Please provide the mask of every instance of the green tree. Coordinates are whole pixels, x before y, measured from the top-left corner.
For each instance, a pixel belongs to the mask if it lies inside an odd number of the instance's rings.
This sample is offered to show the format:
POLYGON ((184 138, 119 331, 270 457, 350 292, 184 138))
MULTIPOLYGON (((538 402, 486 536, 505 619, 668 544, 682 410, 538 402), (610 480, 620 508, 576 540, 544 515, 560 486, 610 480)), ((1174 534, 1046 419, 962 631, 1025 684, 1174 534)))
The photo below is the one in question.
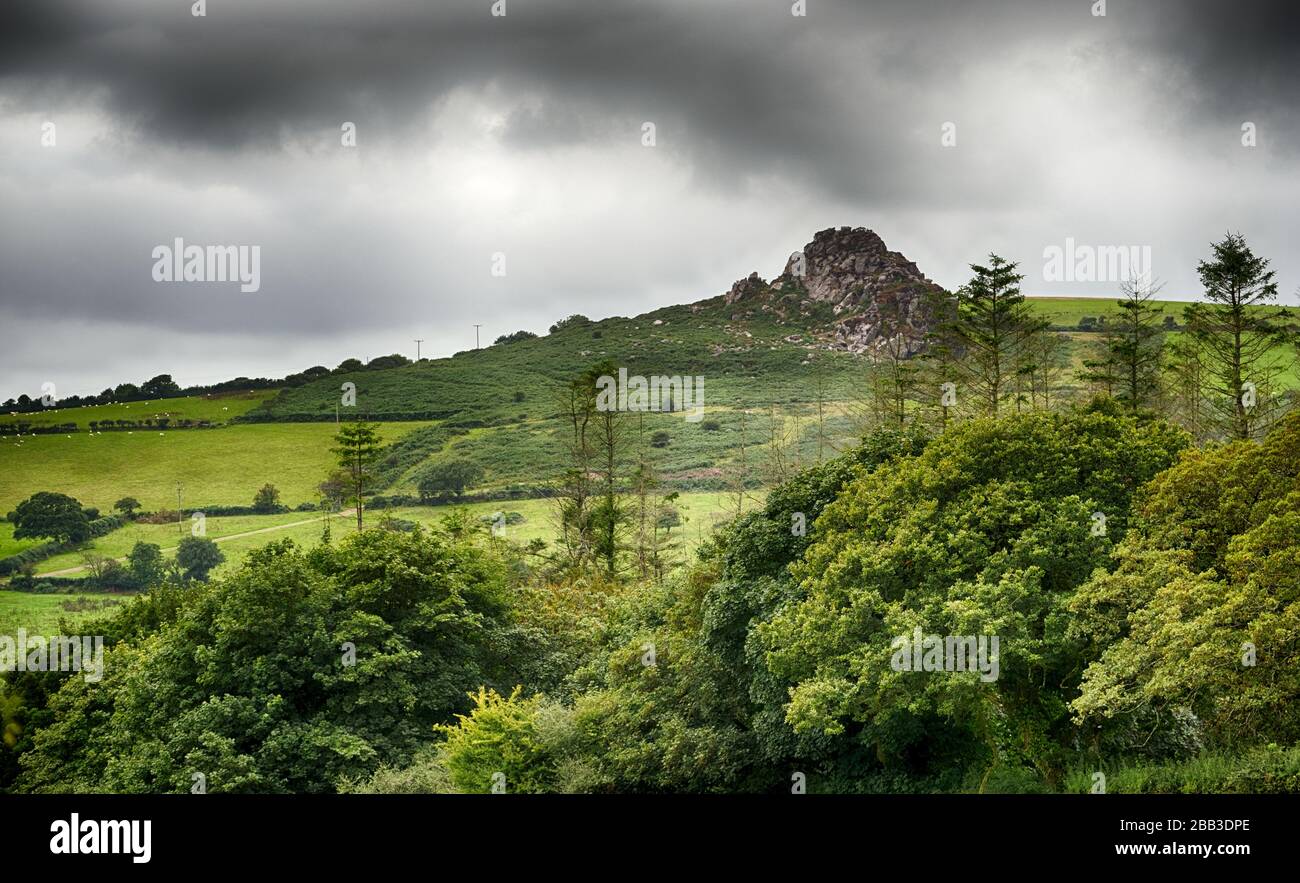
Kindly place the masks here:
POLYGON ((1118 301, 1119 313, 1107 327, 1106 336, 1110 360, 1116 365, 1119 382, 1118 398, 1132 414, 1155 407, 1161 399, 1161 375, 1163 360, 1163 311, 1152 303, 1162 286, 1148 279, 1126 281, 1122 286, 1123 298, 1118 301))
POLYGON ((1300 689, 1300 596, 1295 585, 1300 549, 1300 417, 1292 413, 1258 445, 1244 441, 1188 452, 1178 464, 1156 478, 1146 490, 1138 513, 1144 526, 1119 545, 1114 570, 1098 572, 1080 591, 1071 606, 1071 630, 1103 651, 1085 673, 1081 693, 1071 704, 1083 731, 1100 753, 1126 751, 1153 738, 1170 739, 1170 729, 1193 726, 1196 739, 1211 748, 1233 749, 1271 742, 1290 744, 1300 738, 1300 710, 1293 701, 1300 689))
POLYGON ((175 383, 170 375, 162 374, 148 380, 139 388, 139 394, 145 398, 163 398, 177 396, 182 392, 181 388, 175 383))
POLYGON ((141 504, 136 498, 127 496, 120 499, 114 503, 114 509, 122 513, 123 516, 128 519, 134 519, 135 511, 141 508, 141 504))
POLYGON ((16 539, 37 538, 46 538, 59 542, 83 543, 90 538, 90 521, 80 503, 70 496, 53 492, 38 492, 17 505, 16 511, 16 527, 13 534, 16 539))
POLYGON ((127 556, 129 570, 133 582, 138 588, 148 589, 162 582, 165 573, 163 556, 160 545, 138 541, 127 556))
POLYGON ((1186 441, 1182 433, 1158 421, 1147 424, 1099 413, 1037 414, 995 420, 977 420, 951 428, 916 457, 895 461, 850 484, 815 522, 815 539, 791 570, 799 584, 792 601, 761 625, 749 652, 761 655, 776 678, 783 716, 795 733, 811 740, 849 735, 892 768, 906 770, 918 759, 988 772, 1001 765, 1033 767, 1048 783, 1059 782, 1072 758, 1073 731, 1066 706, 1087 660, 1083 646, 1065 637, 1069 600, 1127 531, 1130 500, 1137 486, 1170 465, 1186 441), (999 669, 989 681, 976 672, 900 672, 895 663, 896 641, 920 628, 925 636, 997 636, 999 669))
POLYGON ((1016 272, 1018 265, 1007 261, 995 254, 990 254, 987 266, 971 264, 975 276, 957 292, 957 311, 950 330, 958 356, 956 364, 978 411, 988 416, 998 417, 1003 404, 1012 394, 1023 348, 1035 333, 1048 327, 1046 322, 1035 317, 1018 286, 1025 276, 1016 272))
POLYGON ((177 546, 176 561, 182 572, 182 578, 188 580, 208 581, 211 571, 223 562, 226 558, 215 542, 211 538, 190 536, 182 539, 177 546))
POLYGON ((381 452, 381 441, 378 430, 378 424, 359 420, 341 425, 335 437, 336 446, 331 450, 337 457, 338 466, 346 473, 350 497, 355 504, 358 532, 363 529, 364 498, 369 492, 375 481, 373 470, 381 452))
POLYGON ((285 540, 255 550, 219 584, 195 584, 185 591, 161 586, 93 627, 106 637, 104 679, 96 684, 68 676, 40 711, 47 723, 31 734, 31 749, 22 754, 19 791, 190 792, 193 770, 204 770, 209 792, 321 793, 333 791, 336 781, 366 777, 381 765, 402 762, 429 739, 433 725, 450 723, 471 706, 466 695, 482 686, 505 690, 526 676, 518 668, 536 653, 537 634, 525 634, 514 625, 506 566, 493 550, 426 532, 369 531, 307 553, 285 540))
POLYGON ((274 485, 267 483, 256 492, 253 504, 254 510, 260 513, 273 513, 281 510, 280 493, 274 485))
POLYGON ((564 445, 566 462, 553 490, 559 533, 559 546, 567 567, 577 570, 589 560, 594 546, 591 506, 594 492, 592 478, 596 457, 593 423, 596 415, 596 399, 595 376, 589 372, 569 379, 557 392, 557 407, 564 427, 562 439, 564 445))
POLYGON ((867 400, 865 404, 871 418, 870 425, 885 425, 902 426, 908 418, 908 404, 917 399, 921 362, 913 356, 922 346, 922 335, 914 329, 909 313, 910 302, 901 297, 898 291, 881 294, 875 302, 878 336, 869 354, 870 360, 867 375, 867 400))
POLYGON ((1267 426, 1272 409, 1265 397, 1280 370, 1271 356, 1272 349, 1286 341, 1288 312, 1272 305, 1279 291, 1267 259, 1255 256, 1241 235, 1229 233, 1223 241, 1212 245, 1212 259, 1198 263, 1198 271, 1208 302, 1193 304, 1184 310, 1187 333, 1198 342, 1205 367, 1206 399, 1212 421, 1227 438, 1246 439, 1257 437, 1267 426))

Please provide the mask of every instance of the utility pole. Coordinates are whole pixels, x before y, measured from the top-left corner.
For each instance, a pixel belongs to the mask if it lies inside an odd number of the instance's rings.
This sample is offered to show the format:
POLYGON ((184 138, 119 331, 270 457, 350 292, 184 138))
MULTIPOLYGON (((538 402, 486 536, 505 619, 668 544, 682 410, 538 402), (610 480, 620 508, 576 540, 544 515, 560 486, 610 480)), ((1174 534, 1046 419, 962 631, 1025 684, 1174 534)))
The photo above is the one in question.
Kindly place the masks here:
POLYGON ((479 324, 474 324, 476 331, 476 350, 480 348, 479 330, 482 326, 479 324))
POLYGON ((183 524, 182 495, 183 485, 179 482, 177 482, 176 489, 178 504, 178 532, 183 535, 184 531, 183 524))
POLYGON ((417 345, 417 357, 416 362, 420 361, 420 346, 424 339, 414 339, 414 341, 417 345))

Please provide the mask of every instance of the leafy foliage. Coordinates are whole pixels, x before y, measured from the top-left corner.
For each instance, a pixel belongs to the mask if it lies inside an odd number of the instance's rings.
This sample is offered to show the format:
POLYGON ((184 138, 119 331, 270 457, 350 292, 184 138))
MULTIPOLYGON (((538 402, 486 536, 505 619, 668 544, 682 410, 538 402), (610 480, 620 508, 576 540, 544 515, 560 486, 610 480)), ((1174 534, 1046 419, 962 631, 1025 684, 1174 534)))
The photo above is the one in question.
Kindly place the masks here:
POLYGON ((1086 673, 1083 692, 1072 704, 1079 717, 1094 728, 1107 723, 1102 739, 1121 739, 1134 729, 1157 732, 1192 714, 1207 739, 1220 746, 1300 739, 1300 716, 1293 699, 1300 691, 1300 593, 1295 582, 1300 563, 1300 415, 1293 415, 1259 445, 1243 442, 1187 452, 1179 463, 1152 483, 1138 511, 1139 528, 1118 548, 1116 572, 1099 574, 1081 590, 1073 608, 1078 618, 1076 629, 1106 649, 1086 673))
POLYGON ((206 581, 211 571, 223 562, 225 557, 214 540, 206 537, 189 536, 182 539, 177 546, 176 561, 184 579, 206 581))
POLYGON ((16 507, 14 537, 18 539, 31 538, 47 538, 57 543, 78 543, 86 541, 91 535, 91 520, 78 501, 64 494, 49 492, 38 492, 22 502, 16 507))
POLYGON ((1172 462, 1185 437, 1161 423, 1144 424, 1094 413, 1038 415, 964 424, 936 439, 921 455, 892 463, 850 485, 819 518, 814 543, 794 569, 800 595, 759 630, 759 647, 769 667, 791 688, 785 717, 796 733, 851 737, 889 765, 922 764, 946 751, 941 742, 964 730, 963 744, 983 745, 986 764, 1030 762, 1050 779, 1062 772, 1070 730, 1066 708, 1085 663, 1083 649, 1066 635, 1068 600, 1126 531, 1129 500, 1140 485, 1172 462), (993 683, 983 683, 976 672, 927 674, 894 671, 892 639, 917 629, 937 635, 997 635, 1000 640, 1000 676, 993 683), (935 740, 926 723, 942 720, 945 733, 935 740), (1104 534, 1096 531, 1094 513, 1106 515, 1104 534))
POLYGON ((193 772, 203 772, 210 791, 315 792, 332 789, 335 781, 368 777, 379 764, 405 761, 436 725, 467 709, 466 694, 479 686, 516 682, 510 661, 530 657, 512 620, 503 563, 486 549, 422 532, 368 531, 305 555, 287 541, 258 550, 229 578, 185 592, 163 588, 139 599, 102 626, 112 646, 106 651, 104 680, 96 685, 69 677, 49 700, 49 722, 34 732, 31 750, 23 755, 19 789, 34 791, 188 792, 193 772))

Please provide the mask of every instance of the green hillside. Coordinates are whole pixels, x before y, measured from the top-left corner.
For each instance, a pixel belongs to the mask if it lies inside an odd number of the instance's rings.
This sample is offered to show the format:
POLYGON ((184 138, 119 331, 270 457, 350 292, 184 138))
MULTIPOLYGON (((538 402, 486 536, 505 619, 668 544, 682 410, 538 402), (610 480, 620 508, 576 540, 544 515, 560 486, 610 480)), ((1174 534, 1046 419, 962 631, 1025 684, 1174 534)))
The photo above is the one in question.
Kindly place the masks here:
POLYGON ((138 423, 165 420, 173 426, 187 420, 197 423, 203 420, 214 425, 230 422, 276 395, 274 390, 257 390, 199 396, 189 396, 149 401, 126 402, 70 408, 54 408, 33 412, 0 413, 0 424, 27 424, 33 428, 73 423, 81 430, 87 430, 91 423, 122 420, 138 423))
POLYGON ((690 305, 669 307, 633 318, 615 317, 568 327, 547 336, 458 353, 454 357, 420 362, 399 368, 332 375, 281 393, 243 416, 246 421, 333 420, 342 397, 341 386, 348 381, 356 384, 356 413, 375 419, 440 419, 459 426, 491 425, 550 415, 555 409, 555 391, 562 382, 602 359, 613 359, 631 374, 702 375, 706 377, 706 402, 724 407, 805 401, 818 372, 842 379, 856 359, 848 354, 823 350, 829 311, 801 308, 793 294, 788 301, 747 308, 725 306, 721 297, 690 305))
MULTIPOLYGON (((186 509, 210 505, 250 505, 258 488, 269 481, 280 489, 284 503, 291 506, 319 499, 315 489, 335 462, 331 452, 333 424, 300 424, 296 425, 237 425, 208 430, 185 430, 63 434, 0 438, 0 506, 5 513, 31 494, 43 490, 59 491, 106 512, 123 496, 135 496, 147 511, 176 507, 176 483, 181 482, 186 509)), ((390 442, 420 425, 392 422, 381 427, 384 438, 390 442)))
MULTIPOLYGON (((220 429, 57 434, 0 438, 0 506, 6 511, 35 490, 59 490, 106 511, 121 495, 135 495, 148 509, 175 506, 175 483, 182 482, 187 505, 247 505, 258 486, 275 483, 289 506, 312 500, 333 459, 329 452, 336 413, 385 421, 385 437, 392 444, 381 470, 385 493, 415 493, 417 473, 429 462, 464 457, 482 464, 486 475, 477 490, 536 495, 565 465, 563 426, 557 418, 558 390, 567 379, 605 358, 636 374, 696 375, 704 377, 705 414, 695 423, 678 414, 646 413, 636 428, 643 440, 658 431, 668 432, 669 442, 648 452, 662 483, 676 490, 719 491, 742 481, 751 488, 772 483, 772 440, 777 440, 787 467, 842 448, 861 432, 867 358, 829 348, 833 314, 823 305, 809 305, 792 292, 780 292, 772 299, 728 305, 721 296, 695 304, 663 308, 641 316, 576 322, 551 334, 394 368, 335 374, 275 393, 261 392, 75 408, 3 418, 41 424, 169 417, 235 423, 220 429), (356 408, 342 407, 342 384, 356 383, 356 408)), ((1095 330, 1078 330, 1082 322, 1115 314, 1115 299, 1043 297, 1028 302, 1068 339, 1070 364, 1076 369, 1103 337, 1095 330)), ((1160 306, 1178 322, 1185 303, 1164 301, 1160 306)), ((1290 353, 1279 353, 1293 385, 1290 353)))

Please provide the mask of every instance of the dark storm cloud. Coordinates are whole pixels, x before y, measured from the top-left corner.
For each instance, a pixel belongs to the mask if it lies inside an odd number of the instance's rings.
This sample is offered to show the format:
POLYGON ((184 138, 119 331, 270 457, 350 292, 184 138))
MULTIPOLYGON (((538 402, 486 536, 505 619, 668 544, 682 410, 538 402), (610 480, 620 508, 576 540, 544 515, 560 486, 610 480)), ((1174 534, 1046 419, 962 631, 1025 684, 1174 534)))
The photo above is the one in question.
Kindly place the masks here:
POLYGON ((955 84, 966 66, 1026 43, 1064 42, 1093 28, 1124 64, 1178 63, 1191 80, 1167 101, 1231 112, 1288 97, 1295 84, 1297 6, 1291 3, 1111 2, 1103 25, 1091 16, 1089 1, 838 3, 813 0, 808 18, 793 18, 785 0, 716 3, 510 2, 506 18, 492 18, 487 1, 442 3, 277 3, 212 0, 205 18, 192 17, 188 3, 10 0, 0 10, 0 81, 20 97, 45 102, 106 89, 108 111, 149 138, 228 149, 275 144, 289 132, 332 131, 341 119, 356 120, 373 137, 404 135, 432 104, 457 85, 492 82, 553 97, 551 118, 519 112, 507 135, 538 147, 591 134, 583 119, 645 116, 689 133, 694 155, 713 172, 780 170, 882 195, 891 181, 841 173, 870 160, 906 159, 889 128, 935 121, 910 118, 906 105, 915 94, 955 84))
POLYGON ((1110 0, 1104 19, 1092 16, 1092 0, 809 1, 807 18, 790 16, 791 0, 509 1, 505 19, 490 15, 491 0, 208 1, 204 19, 191 16, 191 0, 3 0, 0 4, 0 120, 59 119, 60 151, 42 153, 24 128, 0 149, 0 313, 32 322, 70 317, 186 333, 343 336, 393 329, 404 339, 413 316, 463 324, 486 302, 511 325, 538 327, 569 310, 604 315, 717 293, 752 268, 769 275, 819 226, 871 224, 945 285, 957 283, 966 263, 995 247, 1028 262, 1069 234, 1101 242, 1149 242, 1179 268, 1226 224, 1257 232, 1274 251, 1284 239, 1288 208, 1240 209, 1269 195, 1264 176, 1292 178, 1300 139, 1293 98, 1299 41, 1295 3, 1110 0), (255 298, 152 283, 148 252, 176 235, 196 243, 259 243, 263 248, 264 291, 255 298), (500 249, 511 254, 510 284, 486 276, 487 256, 500 249), (1246 120, 1260 124, 1261 151, 1231 153, 1246 120), (355 121, 362 150, 345 159, 338 149, 340 123, 355 121), (939 149, 939 126, 950 119, 959 126, 959 151, 939 149), (657 125, 657 151, 640 149, 641 124, 657 125), (1134 127, 1151 130, 1106 156, 1134 127), (495 151, 480 169, 474 151, 495 151))
MULTIPOLYGON (((502 134, 513 147, 546 148, 601 137, 621 137, 643 119, 656 121, 667 149, 681 151, 713 185, 726 186, 764 172, 790 175, 828 190, 891 202, 951 183, 924 174, 906 130, 934 131, 944 89, 957 89, 967 68, 1028 45, 1062 45, 1091 33, 1117 66, 1170 68, 1165 106, 1230 117, 1287 105, 1296 84, 1298 14, 1294 3, 1111 0, 1105 20, 1092 17, 1090 0, 860 3, 811 0, 808 18, 792 17, 788 0, 710 3, 662 2, 510 2, 504 19, 489 15, 490 1, 270 3, 259 0, 211 0, 206 18, 192 17, 189 3, 10 0, 0 10, 0 84, 23 104, 75 100, 104 89, 107 111, 145 138, 220 150, 274 147, 287 137, 324 137, 345 120, 356 121, 367 138, 406 138, 423 123, 428 110, 456 86, 491 84, 540 101, 511 115, 502 134)), ((1015 183, 1011 174, 989 184, 989 192, 1015 183)))

